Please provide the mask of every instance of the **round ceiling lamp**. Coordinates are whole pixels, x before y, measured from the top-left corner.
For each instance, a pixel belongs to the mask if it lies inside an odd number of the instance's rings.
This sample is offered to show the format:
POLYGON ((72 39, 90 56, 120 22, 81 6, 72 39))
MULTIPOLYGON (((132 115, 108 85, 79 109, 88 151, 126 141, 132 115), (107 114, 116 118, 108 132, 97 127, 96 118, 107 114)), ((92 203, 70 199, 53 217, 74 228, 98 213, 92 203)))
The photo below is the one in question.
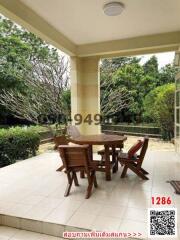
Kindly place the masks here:
POLYGON ((123 4, 120 2, 108 2, 110 3, 106 3, 103 7, 103 10, 106 15, 109 16, 116 16, 121 14, 124 9, 124 4, 123 4))

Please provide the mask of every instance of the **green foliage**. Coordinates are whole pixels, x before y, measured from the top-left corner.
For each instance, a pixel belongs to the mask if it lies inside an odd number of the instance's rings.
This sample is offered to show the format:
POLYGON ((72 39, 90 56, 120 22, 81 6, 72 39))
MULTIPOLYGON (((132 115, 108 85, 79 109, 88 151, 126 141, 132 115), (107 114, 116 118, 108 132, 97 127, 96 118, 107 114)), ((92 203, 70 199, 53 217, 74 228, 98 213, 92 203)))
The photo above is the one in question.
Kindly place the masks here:
POLYGON ((142 103, 143 85, 141 84, 141 80, 143 77, 143 68, 139 63, 135 63, 133 62, 123 66, 122 68, 119 68, 113 76, 112 80, 116 83, 116 85, 120 86, 121 88, 124 87, 129 91, 133 100, 133 102, 129 108, 127 112, 126 110, 125 116, 128 117, 136 118, 136 119, 141 115, 142 109, 142 103))
POLYGON ((66 90, 62 93, 62 100, 61 98, 63 108, 64 110, 64 117, 66 118, 63 122, 67 123, 69 119, 68 118, 70 117, 71 113, 71 93, 70 89, 66 90))
MULTIPOLYGON (((62 57, 61 57, 57 49, 54 48, 41 39, 5 18, 0 16, 0 94, 4 94, 4 91, 13 93, 16 98, 21 98, 20 101, 26 110, 29 109, 28 102, 30 106, 34 106, 33 112, 35 113, 34 109, 37 108, 40 115, 51 115, 57 112, 63 114, 63 107, 65 106, 65 112, 69 110, 69 101, 68 94, 65 92, 69 90, 69 85, 64 85, 64 81, 68 78, 68 72, 64 65, 68 66, 68 60, 65 65, 62 57), (30 85, 30 79, 35 81, 30 85), (52 110, 52 105, 57 108, 52 110), (56 110, 59 105, 59 112, 56 110), (35 84, 39 82, 43 84, 35 84), (61 106, 61 101, 64 104, 61 106)), ((13 116, 16 118, 26 120, 32 122, 39 117, 29 118, 27 113, 18 113, 7 105, 1 103, 0 108, 0 115, 1 123, 5 123, 7 118, 13 116)))
MULTIPOLYGON (((110 59, 103 59, 101 66, 101 98, 109 94, 110 90, 107 86, 108 86, 115 91, 118 89, 125 89, 129 92, 131 103, 129 106, 116 113, 115 117, 117 122, 140 123, 144 121, 149 122, 156 121, 150 117, 152 114, 147 113, 143 105, 144 100, 147 95, 150 94, 151 91, 159 86, 169 83, 173 83, 175 81, 175 77, 177 70, 173 65, 169 64, 162 68, 163 69, 158 69, 158 61, 156 56, 152 56, 143 66, 139 63, 141 59, 136 57, 131 58, 127 57, 118 58, 110 59), (111 82, 111 85, 108 83, 111 82)), ((113 104, 112 102, 108 104, 113 104)), ((102 106, 101 109, 102 112, 102 106)))
POLYGON ((158 71, 158 60, 156 56, 152 56, 144 65, 143 67, 144 69, 144 73, 149 75, 152 76, 157 77, 159 72, 158 71))
POLYGON ((144 111, 145 109, 144 117, 157 123, 157 127, 158 125, 161 129, 162 133, 164 139, 166 139, 170 140, 174 135, 174 100, 175 84, 167 84, 156 88, 149 93, 145 98, 144 103, 144 111))
POLYGON ((165 66, 161 69, 160 68, 159 75, 159 85, 161 85, 169 83, 174 83, 175 81, 175 75, 177 74, 178 70, 178 69, 173 66, 174 65, 168 64, 165 66))
POLYGON ((29 129, 17 127, 13 128, 7 129, 0 129, 0 167, 2 167, 13 163, 17 160, 20 160, 28 158, 30 156, 35 156, 39 146, 40 141, 39 134, 36 132, 29 129))

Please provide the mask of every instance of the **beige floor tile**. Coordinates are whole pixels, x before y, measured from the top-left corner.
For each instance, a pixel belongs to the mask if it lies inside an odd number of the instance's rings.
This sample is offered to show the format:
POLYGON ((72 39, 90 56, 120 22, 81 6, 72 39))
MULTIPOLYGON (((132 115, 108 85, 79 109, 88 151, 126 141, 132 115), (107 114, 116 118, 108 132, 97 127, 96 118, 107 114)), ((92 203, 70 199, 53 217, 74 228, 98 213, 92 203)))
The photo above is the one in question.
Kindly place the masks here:
POLYGON ((0 236, 0 240, 9 240, 9 237, 6 237, 0 236))
POLYGON ((16 235, 14 234, 17 234, 20 230, 12 228, 5 226, 0 226, 0 237, 5 238, 10 238, 14 236, 16 235))
POLYGON ((128 205, 129 198, 130 197, 122 194, 117 194, 119 195, 114 196, 116 195, 110 195, 110 197, 104 200, 104 204, 107 205, 111 206, 124 207, 128 205))
POLYGON ((11 202, 10 202, 6 199, 3 200, 5 201, 0 201, 0 213, 4 213, 5 212, 9 209, 15 204, 11 202))
POLYGON ((137 196, 138 197, 131 198, 129 199, 128 206, 129 207, 141 209, 145 209, 145 210, 149 207, 150 207, 151 200, 149 199, 144 198, 142 199, 137 196))
POLYGON ((43 199, 34 207, 50 208, 53 209, 51 208, 55 208, 57 207, 61 204, 64 199, 64 198, 60 200, 61 199, 55 198, 47 197, 43 199))
POLYGON ((32 207, 32 205, 22 204, 20 204, 16 203, 18 204, 13 204, 10 208, 6 210, 6 214, 9 215, 20 217, 23 217, 32 207))
POLYGON ((151 190, 148 191, 146 190, 133 189, 130 194, 130 198, 132 199, 133 198, 148 199, 151 199, 151 190))
POLYGON ((136 233, 136 234, 140 233, 143 234, 139 237, 140 239, 147 238, 148 233, 147 230, 148 232, 147 224, 142 222, 135 221, 129 220, 123 220, 121 224, 118 230, 118 231, 122 232, 131 233, 131 234, 136 233))
POLYGON ((124 220, 131 220, 136 221, 136 220, 144 222, 147 222, 148 218, 148 210, 142 209, 132 208, 128 207, 125 211, 124 216, 124 220))
POLYGON ((43 234, 38 233, 30 232, 32 231, 19 230, 19 232, 15 234, 11 240, 40 240, 42 235, 43 234))
POLYGON ((122 218, 120 219, 124 218, 125 211, 126 207, 111 206, 107 205, 103 205, 99 213, 100 216, 109 217, 113 217, 122 218))
POLYGON ((77 211, 79 213, 83 213, 87 214, 98 215, 102 207, 102 205, 98 203, 94 203, 90 202, 88 200, 82 203, 82 204, 77 211))
POLYGON ((64 240, 61 238, 48 235, 42 234, 39 240, 64 240))
POLYGON ((91 226, 91 229, 95 230, 104 231, 117 231, 119 226, 120 226, 120 224, 122 220, 119 218, 110 217, 98 216, 95 220, 91 226))
POLYGON ((46 216, 44 220, 50 222, 61 224, 65 224, 75 212, 80 206, 81 202, 79 201, 74 201, 67 199, 65 199, 67 200, 61 203, 59 207, 55 208, 50 214, 46 216))
POLYGON ((42 205, 37 204, 39 205, 34 206, 30 209, 28 209, 30 210, 23 215, 25 216, 23 217, 37 220, 41 220, 46 219, 44 218, 48 215, 56 208, 54 204, 54 207, 52 203, 51 205, 52 202, 51 203, 50 201, 49 208, 47 204, 45 208, 44 205, 45 207, 45 204, 41 206, 42 205))
POLYGON ((71 210, 67 212, 56 211, 58 212, 55 211, 50 214, 46 217, 45 218, 44 220, 51 223, 61 224, 65 225, 67 222, 72 216, 75 212, 76 211, 71 210))
POLYGON ((44 198, 45 200, 45 197, 36 195, 35 196, 31 195, 29 195, 20 201, 18 202, 21 203, 33 205, 37 204, 43 200, 44 198))
POLYGON ((78 212, 75 213, 70 219, 67 223, 67 225, 81 228, 90 229, 90 228, 92 224, 96 218, 96 215, 85 212, 83 213, 78 211, 78 212))

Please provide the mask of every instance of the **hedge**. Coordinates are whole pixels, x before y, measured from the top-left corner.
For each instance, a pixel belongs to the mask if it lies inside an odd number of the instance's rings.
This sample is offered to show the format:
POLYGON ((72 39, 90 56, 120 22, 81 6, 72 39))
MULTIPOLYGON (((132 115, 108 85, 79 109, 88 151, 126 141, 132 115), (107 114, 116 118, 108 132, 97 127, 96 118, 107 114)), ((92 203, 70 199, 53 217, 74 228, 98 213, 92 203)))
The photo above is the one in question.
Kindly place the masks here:
POLYGON ((37 132, 27 128, 13 127, 15 128, 4 129, 0 129, 0 167, 3 167, 13 163, 17 160, 22 160, 27 158, 31 156, 35 156, 39 146, 40 140, 39 134, 37 132))

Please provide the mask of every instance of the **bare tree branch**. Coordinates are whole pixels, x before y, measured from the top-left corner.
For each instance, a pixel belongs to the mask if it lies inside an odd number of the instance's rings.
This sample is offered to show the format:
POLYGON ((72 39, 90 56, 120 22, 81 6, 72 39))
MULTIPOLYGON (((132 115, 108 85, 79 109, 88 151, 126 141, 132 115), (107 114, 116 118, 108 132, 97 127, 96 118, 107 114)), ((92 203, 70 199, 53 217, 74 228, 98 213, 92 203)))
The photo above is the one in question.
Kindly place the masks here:
POLYGON ((131 93, 125 88, 117 87, 114 84, 111 78, 110 78, 103 81, 101 81, 101 112, 103 116, 110 116, 114 115, 119 112, 123 109, 130 107, 132 103, 131 93))
POLYGON ((39 116, 42 115, 47 116, 52 115, 57 116, 63 114, 67 114, 67 106, 64 106, 63 96, 63 92, 69 89, 69 61, 63 56, 58 56, 57 60, 53 58, 46 60, 36 58, 32 60, 31 65, 31 72, 29 69, 26 74, 26 78, 24 82, 25 88, 25 92, 20 93, 15 90, 9 90, 7 91, 3 90, 0 96, 0 104, 4 106, 10 110, 13 115, 19 118, 28 120, 35 123, 39 123, 39 116))

